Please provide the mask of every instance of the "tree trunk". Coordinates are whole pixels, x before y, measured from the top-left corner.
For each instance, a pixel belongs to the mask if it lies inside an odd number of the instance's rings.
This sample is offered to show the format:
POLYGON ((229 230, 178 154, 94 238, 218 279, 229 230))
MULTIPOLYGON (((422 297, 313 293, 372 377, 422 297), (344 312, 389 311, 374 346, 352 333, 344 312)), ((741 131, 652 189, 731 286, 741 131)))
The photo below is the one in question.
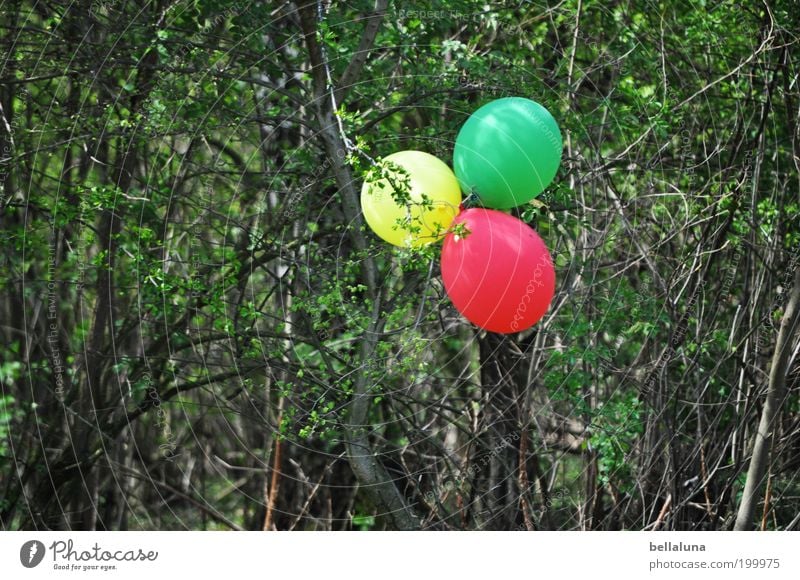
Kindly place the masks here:
POLYGON ((795 266, 794 283, 786 309, 783 315, 770 370, 768 390, 757 432, 755 436, 752 456, 748 471, 741 503, 738 511, 734 529, 741 531, 752 530, 753 520, 757 505, 760 500, 770 451, 779 414, 786 397, 786 378, 788 359, 791 352, 791 343, 800 319, 800 310, 797 305, 800 300, 800 266, 795 266))
MULTIPOLYGON (((380 318, 380 294, 377 283, 377 269, 373 260, 368 256, 363 263, 362 273, 365 279, 373 306, 372 320, 362 339, 360 353, 361 366, 355 377, 353 396, 348 408, 348 416, 345 432, 347 459, 362 488, 380 513, 389 519, 397 529, 410 530, 419 528, 419 521, 395 485, 382 462, 377 458, 370 444, 367 428, 370 396, 366 362, 372 360, 383 324, 380 318)), ((361 231, 362 220, 352 174, 344 159, 348 151, 343 137, 339 132, 332 101, 333 89, 328 87, 328 63, 317 38, 316 4, 310 4, 299 9, 300 20, 308 51, 313 77, 316 120, 320 128, 320 134, 338 186, 342 194, 344 211, 347 223, 351 224, 349 233, 356 248, 362 251, 366 246, 366 241, 361 231)))

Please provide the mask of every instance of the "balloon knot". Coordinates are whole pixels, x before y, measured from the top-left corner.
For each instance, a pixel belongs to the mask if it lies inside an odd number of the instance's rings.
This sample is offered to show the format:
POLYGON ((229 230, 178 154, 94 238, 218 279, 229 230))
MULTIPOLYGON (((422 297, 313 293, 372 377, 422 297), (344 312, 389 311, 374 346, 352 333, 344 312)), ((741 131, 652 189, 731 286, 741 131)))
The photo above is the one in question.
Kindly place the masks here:
POLYGON ((463 201, 461 205, 461 209, 468 209, 480 205, 480 199, 477 193, 473 189, 463 201))

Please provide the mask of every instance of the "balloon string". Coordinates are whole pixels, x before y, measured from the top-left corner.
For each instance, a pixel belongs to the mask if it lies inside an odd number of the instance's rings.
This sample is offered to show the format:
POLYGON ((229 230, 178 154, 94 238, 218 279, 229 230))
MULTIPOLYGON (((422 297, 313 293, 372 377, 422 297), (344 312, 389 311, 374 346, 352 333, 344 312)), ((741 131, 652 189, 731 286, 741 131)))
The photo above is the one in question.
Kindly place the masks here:
MULTIPOLYGON (((326 83, 334 115, 339 133, 348 154, 356 153, 367 159, 372 166, 378 166, 377 161, 355 144, 348 136, 345 130, 339 110, 335 95, 335 90, 326 47, 324 40, 320 36, 319 42, 323 58, 323 66, 326 77, 326 83)), ((323 23, 326 15, 327 8, 323 6, 323 2, 318 0, 317 5, 317 17, 319 26, 323 23)))
POLYGON ((467 209, 480 206, 480 199, 477 193, 473 190, 464 199, 460 205, 460 210, 462 211, 465 209, 467 209))

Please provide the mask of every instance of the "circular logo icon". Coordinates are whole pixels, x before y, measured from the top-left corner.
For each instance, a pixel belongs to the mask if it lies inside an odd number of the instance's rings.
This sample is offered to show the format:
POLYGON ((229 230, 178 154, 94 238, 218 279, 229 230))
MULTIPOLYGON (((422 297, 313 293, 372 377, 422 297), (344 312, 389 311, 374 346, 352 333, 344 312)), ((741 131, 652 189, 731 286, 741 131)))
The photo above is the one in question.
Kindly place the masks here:
POLYGON ((35 540, 24 542, 20 550, 20 560, 23 566, 27 568, 33 568, 40 564, 45 555, 45 547, 42 542, 35 540))

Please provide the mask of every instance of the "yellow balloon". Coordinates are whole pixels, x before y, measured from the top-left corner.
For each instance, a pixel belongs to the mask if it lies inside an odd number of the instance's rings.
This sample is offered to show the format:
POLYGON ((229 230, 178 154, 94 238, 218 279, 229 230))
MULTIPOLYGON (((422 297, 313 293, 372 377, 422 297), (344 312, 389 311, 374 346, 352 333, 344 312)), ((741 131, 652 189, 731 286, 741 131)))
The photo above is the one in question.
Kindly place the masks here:
POLYGON ((367 223, 378 236, 391 244, 403 247, 424 245, 441 239, 459 211, 461 192, 457 179, 449 167, 439 159, 425 152, 409 150, 395 153, 384 158, 380 163, 381 170, 371 179, 366 179, 362 187, 361 196, 362 209, 367 223), (401 203, 395 200, 399 194, 401 203), (408 196, 403 195, 406 188, 408 196))

